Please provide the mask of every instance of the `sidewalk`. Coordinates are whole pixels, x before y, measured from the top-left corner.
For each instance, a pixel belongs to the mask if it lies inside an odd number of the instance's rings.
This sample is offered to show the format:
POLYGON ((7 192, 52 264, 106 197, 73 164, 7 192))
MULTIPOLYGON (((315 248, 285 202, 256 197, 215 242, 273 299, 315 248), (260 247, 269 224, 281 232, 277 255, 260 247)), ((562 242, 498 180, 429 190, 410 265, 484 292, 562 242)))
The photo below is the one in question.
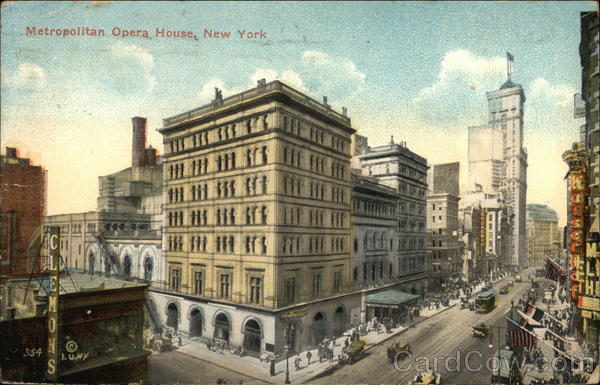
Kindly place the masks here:
MULTIPOLYGON (((252 377, 260 381, 271 383, 283 383, 285 379, 286 363, 285 359, 275 362, 275 376, 270 377, 270 362, 261 362, 258 358, 250 356, 241 357, 227 352, 214 352, 208 349, 205 344, 184 338, 182 342, 182 346, 177 348, 176 352, 203 360, 246 376, 252 377)), ((289 357, 289 380, 293 383, 304 383, 317 376, 340 365, 337 358, 341 353, 346 336, 336 338, 334 349, 334 358, 331 362, 327 361, 319 362, 317 349, 311 350, 312 358, 309 366, 306 359, 306 351, 299 353, 302 360, 298 371, 294 366, 295 355, 289 357)), ((409 328, 458 304, 459 300, 451 300, 449 306, 431 310, 425 309, 420 311, 420 316, 415 318, 411 322, 392 329, 390 333, 372 331, 361 337, 367 341, 365 351, 386 341, 402 333, 409 328)))
MULTIPOLYGON (((286 360, 281 360, 275 363, 275 376, 270 376, 270 363, 251 356, 240 357, 228 352, 215 352, 208 349, 205 344, 184 338, 182 346, 177 348, 177 352, 205 361, 263 382, 280 384, 285 382, 286 360)), ((291 383, 306 383, 327 371, 334 369, 340 365, 337 358, 341 353, 347 336, 341 336, 336 339, 334 347, 334 360, 319 362, 317 348, 311 350, 312 358, 309 366, 306 357, 307 350, 298 354, 302 360, 298 371, 294 365, 295 355, 289 357, 289 379, 291 383)), ((419 323, 436 315, 460 303, 458 299, 449 301, 449 306, 442 306, 438 309, 421 309, 419 317, 415 317, 411 322, 392 329, 390 333, 372 331, 361 337, 366 340, 365 352, 370 349, 400 334, 419 323)), ((485 285, 481 284, 475 287, 474 294, 481 290, 485 285)))

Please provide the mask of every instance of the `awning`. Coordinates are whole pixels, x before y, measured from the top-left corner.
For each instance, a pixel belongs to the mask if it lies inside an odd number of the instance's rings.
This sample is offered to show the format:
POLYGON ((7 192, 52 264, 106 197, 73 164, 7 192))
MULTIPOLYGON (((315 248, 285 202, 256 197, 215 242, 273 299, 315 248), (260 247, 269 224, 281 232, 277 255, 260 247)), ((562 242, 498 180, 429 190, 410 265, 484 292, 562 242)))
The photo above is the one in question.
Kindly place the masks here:
POLYGON ((379 307, 398 307, 404 305, 415 303, 421 298, 420 295, 410 294, 403 291, 397 288, 391 288, 375 293, 366 295, 366 306, 379 307))

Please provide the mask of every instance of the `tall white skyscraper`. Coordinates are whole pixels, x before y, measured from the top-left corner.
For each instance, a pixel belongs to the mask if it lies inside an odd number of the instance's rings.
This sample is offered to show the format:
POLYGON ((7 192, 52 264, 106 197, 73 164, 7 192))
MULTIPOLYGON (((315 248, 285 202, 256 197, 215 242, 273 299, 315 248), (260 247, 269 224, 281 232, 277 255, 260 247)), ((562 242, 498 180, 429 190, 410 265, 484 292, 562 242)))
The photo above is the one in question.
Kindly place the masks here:
POLYGON ((512 264, 527 267, 527 258, 525 245, 526 229, 527 154, 526 150, 523 146, 523 123, 525 96, 522 86, 515 83, 510 79, 512 57, 508 54, 508 79, 499 89, 486 93, 488 104, 489 113, 487 126, 469 127, 469 179, 471 183, 481 185, 484 192, 495 193, 501 193, 508 207, 508 215, 512 217, 513 228, 511 240, 513 253, 510 259, 512 264))

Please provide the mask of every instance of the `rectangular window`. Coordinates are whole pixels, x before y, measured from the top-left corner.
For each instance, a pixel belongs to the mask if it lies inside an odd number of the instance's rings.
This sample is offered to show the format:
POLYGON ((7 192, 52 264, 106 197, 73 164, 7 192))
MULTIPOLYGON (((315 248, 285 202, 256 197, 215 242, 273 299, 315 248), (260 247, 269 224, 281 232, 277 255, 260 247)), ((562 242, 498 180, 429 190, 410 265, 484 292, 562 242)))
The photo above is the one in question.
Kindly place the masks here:
POLYGON ((194 274, 194 294, 197 295, 203 295, 204 277, 204 272, 202 271, 195 271, 194 274))
POLYGON ((250 282, 250 303, 254 303, 257 304, 261 303, 262 283, 262 279, 259 277, 251 277, 250 282))
POLYGON ((170 276, 170 289, 174 291, 180 291, 181 285, 181 269, 177 267, 171 267, 170 276))
POLYGON ((291 277, 286 279, 286 291, 285 289, 286 297, 285 295, 287 304, 291 304, 295 302, 296 285, 296 281, 294 277, 291 277))
POLYGON ((221 274, 220 277, 220 292, 219 294, 220 298, 229 298, 230 294, 231 286, 230 288, 231 282, 231 278, 230 274, 221 274))
POLYGON ((342 277, 341 272, 337 271, 338 272, 334 272, 333 291, 335 293, 336 293, 340 292, 341 288, 341 283, 342 277))
POLYGON ((315 298, 319 297, 321 290, 321 274, 319 273, 315 273, 317 274, 313 274, 313 278, 312 293, 313 297, 315 298))

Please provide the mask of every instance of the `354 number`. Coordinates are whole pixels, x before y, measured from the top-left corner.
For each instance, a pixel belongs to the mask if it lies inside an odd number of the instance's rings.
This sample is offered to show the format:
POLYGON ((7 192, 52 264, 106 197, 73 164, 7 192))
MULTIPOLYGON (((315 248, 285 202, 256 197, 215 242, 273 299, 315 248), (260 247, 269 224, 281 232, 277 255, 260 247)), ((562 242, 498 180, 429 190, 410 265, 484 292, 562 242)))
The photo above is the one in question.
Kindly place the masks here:
POLYGON ((24 351, 23 357, 28 358, 37 357, 41 357, 42 351, 42 349, 40 348, 25 348, 25 353, 24 351))

